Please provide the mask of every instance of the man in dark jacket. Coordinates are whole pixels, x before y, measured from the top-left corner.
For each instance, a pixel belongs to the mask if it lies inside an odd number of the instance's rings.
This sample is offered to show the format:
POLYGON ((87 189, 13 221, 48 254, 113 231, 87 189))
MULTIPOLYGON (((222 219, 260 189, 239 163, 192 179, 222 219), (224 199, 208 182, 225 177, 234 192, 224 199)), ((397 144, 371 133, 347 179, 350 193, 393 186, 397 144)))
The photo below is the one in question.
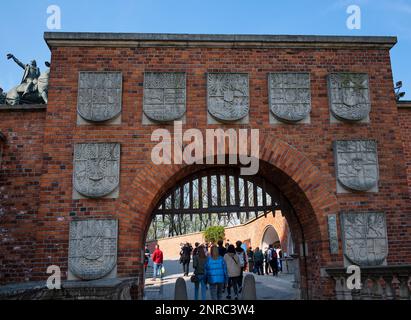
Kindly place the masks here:
POLYGON ((190 245, 187 243, 185 243, 180 252, 180 264, 181 262, 183 264, 183 268, 184 276, 188 276, 189 272, 189 266, 191 258, 191 253, 192 249, 190 245))
POLYGON ((255 270, 258 274, 259 275, 264 275, 263 265, 264 261, 264 257, 262 251, 261 251, 258 246, 255 250, 254 255, 255 270))
POLYGON ((273 245, 269 245, 268 254, 267 252, 268 258, 268 260, 273 273, 273 276, 277 276, 278 272, 278 263, 277 254, 275 248, 274 249, 273 245))
POLYGON ((227 250, 226 249, 223 245, 223 240, 219 240, 218 242, 218 246, 219 256, 224 257, 224 254, 225 256, 227 250))

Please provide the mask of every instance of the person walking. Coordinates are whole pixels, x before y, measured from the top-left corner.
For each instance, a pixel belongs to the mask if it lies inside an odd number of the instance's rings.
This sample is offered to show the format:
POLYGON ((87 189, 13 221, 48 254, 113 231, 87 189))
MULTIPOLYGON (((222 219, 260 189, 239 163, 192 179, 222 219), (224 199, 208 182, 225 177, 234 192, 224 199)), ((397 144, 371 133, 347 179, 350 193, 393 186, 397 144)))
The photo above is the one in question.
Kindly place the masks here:
POLYGON ((148 264, 149 263, 149 259, 151 254, 149 249, 147 245, 145 245, 144 262, 144 271, 146 274, 147 270, 148 264))
POLYGON ((162 279, 163 275, 163 274, 161 271, 163 263, 163 253, 160 249, 159 245, 157 244, 155 247, 155 249, 152 256, 153 264, 153 279, 151 280, 155 280, 159 272, 160 274, 160 279, 162 279))
POLYGON ((264 275, 263 265, 264 261, 264 257, 262 251, 261 251, 258 246, 255 250, 254 255, 255 270, 258 274, 259 275, 264 275))
POLYGON ((227 268, 224 259, 220 256, 218 251, 218 247, 212 245, 210 255, 207 260, 205 267, 205 273, 207 282, 210 286, 210 292, 212 300, 221 300, 222 296, 222 291, 224 284, 228 281, 227 268))
POLYGON ((191 251, 192 251, 189 244, 187 243, 185 243, 182 248, 180 252, 180 262, 183 266, 183 270, 184 276, 188 276, 189 272, 189 266, 191 259, 191 251))
POLYGON ((192 253, 193 257, 198 254, 198 248, 200 245, 200 243, 199 242, 195 242, 195 246, 192 253))
MULTIPOLYGON (((223 240, 218 240, 217 244, 218 246, 219 255, 224 258, 225 254, 226 254, 227 250, 223 245, 223 240)), ((224 284, 222 291, 223 294, 225 292, 226 284, 224 284)))
POLYGON ((223 240, 218 240, 218 247, 219 255, 222 257, 224 257, 226 253, 227 249, 223 246, 223 240))
POLYGON ((195 285, 194 298, 196 300, 198 300, 199 296, 199 290, 201 286, 201 298, 204 302, 206 299, 206 282, 205 267, 207 260, 207 256, 205 255, 204 246, 200 245, 202 246, 197 247, 198 249, 195 255, 193 255, 193 261, 194 275, 196 276, 197 280, 194 284, 195 285))
POLYGON ((241 272, 239 278, 239 293, 241 293, 242 289, 243 277, 243 273, 245 269, 247 266, 247 259, 246 254, 243 248, 242 247, 242 242, 240 241, 236 241, 236 246, 235 250, 238 257, 241 268, 241 272))
POLYGON ((254 272, 254 253, 251 246, 247 249, 247 260, 248 272, 254 272))
POLYGON ((273 273, 273 276, 277 276, 278 272, 278 262, 276 250, 273 247, 273 245, 269 245, 268 256, 268 260, 273 273))
POLYGON ((267 275, 271 272, 271 268, 269 263, 268 254, 268 249, 266 246, 265 249, 263 256, 264 256, 264 260, 265 274, 267 275))
POLYGON ((227 292, 227 299, 231 299, 231 289, 232 287, 234 292, 235 298, 233 299, 238 300, 238 293, 240 283, 241 265, 240 267, 239 259, 236 253, 234 245, 228 245, 227 252, 224 257, 225 262, 227 266, 228 279, 227 292))
POLYGON ((276 251, 278 259, 278 271, 281 272, 282 272, 282 264, 283 260, 282 262, 283 255, 281 247, 277 247, 276 251))

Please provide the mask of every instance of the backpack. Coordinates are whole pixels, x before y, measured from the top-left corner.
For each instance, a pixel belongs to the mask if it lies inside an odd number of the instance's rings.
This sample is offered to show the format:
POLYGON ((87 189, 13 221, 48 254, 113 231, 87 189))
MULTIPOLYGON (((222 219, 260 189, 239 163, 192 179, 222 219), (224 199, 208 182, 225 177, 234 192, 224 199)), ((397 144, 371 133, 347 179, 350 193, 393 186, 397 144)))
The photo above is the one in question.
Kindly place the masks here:
POLYGON ((277 258, 277 254, 275 249, 270 249, 269 259, 270 261, 277 258))
POLYGON ((236 250, 236 254, 238 257, 240 266, 243 267, 244 267, 245 264, 244 251, 238 252, 236 250))

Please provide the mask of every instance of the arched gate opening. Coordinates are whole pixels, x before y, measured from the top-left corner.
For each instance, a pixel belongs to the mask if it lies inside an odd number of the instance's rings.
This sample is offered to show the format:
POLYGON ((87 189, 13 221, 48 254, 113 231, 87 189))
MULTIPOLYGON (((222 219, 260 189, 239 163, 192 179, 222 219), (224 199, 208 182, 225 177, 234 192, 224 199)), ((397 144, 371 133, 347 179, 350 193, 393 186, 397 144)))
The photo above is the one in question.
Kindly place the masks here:
MULTIPOLYGON (((284 203, 288 203, 288 210, 281 211, 287 219, 294 244, 295 254, 301 267, 300 274, 300 284, 303 298, 312 299, 329 299, 335 295, 332 279, 323 276, 320 269, 327 266, 337 258, 330 255, 327 228, 327 214, 339 212, 340 208, 335 195, 329 185, 329 179, 302 153, 285 142, 268 135, 260 134, 259 170, 257 176, 264 178, 266 183, 277 188, 284 203)), ((139 170, 125 194, 123 200, 117 208, 118 212, 124 219, 119 220, 119 228, 135 236, 131 237, 120 237, 119 257, 118 262, 126 267, 119 269, 119 276, 138 276, 140 280, 134 295, 137 298, 143 298, 143 275, 144 247, 149 227, 153 218, 153 213, 160 205, 164 195, 181 181, 205 169, 215 168, 215 166, 199 164, 191 165, 184 164, 162 165, 148 164, 139 170)))
MULTIPOLYGON (((290 225, 294 227, 294 233, 298 234, 304 242, 304 233, 299 219, 289 201, 277 186, 266 179, 263 175, 247 176, 240 176, 240 168, 232 166, 209 166, 184 177, 173 186, 161 197, 152 213, 151 229, 146 231, 147 237, 157 239, 160 234, 162 238, 179 236, 187 234, 187 225, 191 226, 189 231, 202 231, 204 226, 209 226, 216 223, 227 225, 234 221, 234 225, 266 217, 272 215, 280 214, 286 217, 293 217, 290 225), (152 232, 156 233, 153 238, 152 232)), ((279 237, 273 226, 267 226, 260 246, 261 250, 266 249, 271 245, 279 243, 279 237)), ((303 264, 303 266, 297 266, 297 270, 307 271, 305 255, 305 246, 302 246, 301 259, 296 259, 296 264, 303 264)), ((249 244, 249 240, 246 235, 242 234, 232 241, 240 240, 249 244)), ((308 296, 306 283, 301 292, 301 297, 308 296)), ((301 276, 299 272, 295 276, 299 278, 294 282, 301 283, 301 276)))

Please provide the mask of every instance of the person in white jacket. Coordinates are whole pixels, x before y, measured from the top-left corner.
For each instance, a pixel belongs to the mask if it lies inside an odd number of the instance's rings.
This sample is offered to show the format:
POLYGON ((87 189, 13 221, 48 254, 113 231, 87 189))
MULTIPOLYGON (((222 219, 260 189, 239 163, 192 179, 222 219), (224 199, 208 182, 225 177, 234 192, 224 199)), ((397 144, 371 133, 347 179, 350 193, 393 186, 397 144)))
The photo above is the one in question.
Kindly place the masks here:
POLYGON ((236 253, 234 245, 229 245, 227 249, 227 253, 223 256, 227 266, 228 279, 227 294, 227 299, 231 299, 231 287, 233 288, 236 300, 238 300, 239 289, 241 285, 241 267, 239 259, 236 253))

